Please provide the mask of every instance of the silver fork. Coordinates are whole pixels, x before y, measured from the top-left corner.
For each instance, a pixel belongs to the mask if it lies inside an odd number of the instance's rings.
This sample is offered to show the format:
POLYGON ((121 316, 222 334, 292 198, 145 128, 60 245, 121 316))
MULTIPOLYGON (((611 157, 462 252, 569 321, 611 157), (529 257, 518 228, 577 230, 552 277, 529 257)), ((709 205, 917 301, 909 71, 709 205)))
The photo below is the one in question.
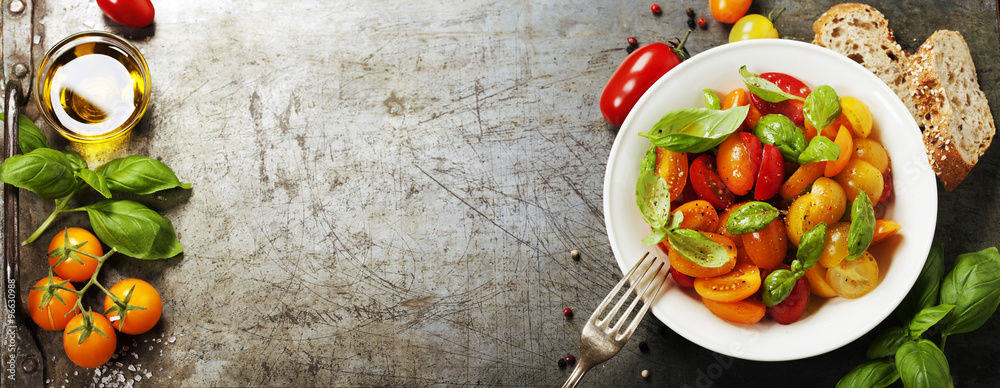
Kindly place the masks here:
POLYGON ((618 352, 632 335, 659 293, 669 268, 654 256, 651 260, 645 260, 650 256, 648 251, 611 291, 588 320, 582 332, 580 353, 576 366, 562 388, 573 388, 590 368, 609 359, 618 352), (615 299, 626 282, 630 283, 629 289, 606 315, 600 318, 611 302, 615 299), (643 305, 627 327, 621 331, 623 325, 641 299, 645 299, 643 305), (635 298, 616 322, 611 326, 612 320, 619 315, 622 306, 634 294, 635 298), (645 267, 637 278, 632 280, 637 271, 640 267, 645 267), (645 284, 641 293, 636 292, 637 285, 645 284))

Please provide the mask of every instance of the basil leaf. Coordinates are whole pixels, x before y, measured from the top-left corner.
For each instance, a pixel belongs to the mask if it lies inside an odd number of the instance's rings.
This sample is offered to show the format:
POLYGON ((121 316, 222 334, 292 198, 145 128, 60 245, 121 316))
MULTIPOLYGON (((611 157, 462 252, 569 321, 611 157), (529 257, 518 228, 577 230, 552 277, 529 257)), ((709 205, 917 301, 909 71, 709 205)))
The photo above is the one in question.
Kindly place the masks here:
POLYGON ((859 366, 853 369, 846 375, 838 381, 836 388, 883 388, 889 386, 898 380, 900 376, 893 361, 870 361, 859 366))
POLYGON ((822 254, 826 240, 827 226, 825 222, 821 223, 808 230, 801 236, 799 245, 796 254, 796 259, 801 262, 803 270, 809 269, 818 262, 822 254))
POLYGON ((670 228, 680 228, 681 224, 682 224, 684 217, 682 212, 675 212, 671 217, 670 224, 670 228))
POLYGON ((24 155, 36 149, 41 148, 51 148, 47 139, 43 132, 26 116, 22 114, 19 114, 18 119, 18 145, 24 155))
POLYGON ((938 304, 938 300, 941 281, 945 274, 945 269, 943 247, 940 243, 933 244, 921 271, 913 287, 895 311, 897 318, 904 323, 908 322, 915 316, 918 311, 938 304))
POLYGON ((31 191, 44 200, 49 200, 64 197, 74 192, 77 186, 73 162, 62 152, 47 148, 38 148, 27 154, 10 156, 0 166, 0 181, 31 191))
POLYGON ((656 150, 656 146, 650 146, 643 158, 640 164, 640 173, 648 171, 655 171, 657 155, 656 150))
POLYGON ((106 198, 111 198, 111 193, 106 182, 102 176, 91 170, 87 169, 77 171, 76 176, 84 181, 88 185, 101 194, 106 198))
POLYGON ((841 110, 840 99, 835 90, 831 87, 827 85, 821 85, 810 93, 805 100, 803 108, 803 115, 816 130, 821 130, 827 127, 835 119, 841 115, 841 110))
POLYGON ((670 189, 667 182, 653 171, 644 171, 640 176, 636 186, 636 204, 644 220, 654 229, 663 227, 666 223, 670 214, 670 189))
POLYGON ((698 231, 687 229, 670 229, 668 232, 668 239, 671 247, 679 253, 683 257, 695 263, 708 268, 717 268, 727 263, 730 259, 727 250, 721 245, 713 241, 698 231))
POLYGON ((763 283, 764 291, 762 294, 764 304, 770 308, 780 303, 790 295, 794 287, 797 280, 796 276, 792 271, 785 269, 779 269, 770 273, 765 279, 763 283))
POLYGON ((652 230, 647 236, 642 239, 642 244, 649 246, 657 244, 667 238, 667 229, 662 228, 658 228, 652 230))
POLYGON ((851 208, 851 221, 848 236, 848 253, 847 260, 852 260, 856 259, 865 253, 873 240, 874 234, 875 217, 873 205, 865 192, 859 190, 858 194, 852 203, 851 208))
POLYGON ((814 136, 805 149, 798 155, 798 162, 800 165, 812 162, 829 161, 837 160, 841 150, 840 146, 824 136, 814 136))
POLYGON ((124 254, 139 259, 155 259, 170 258, 180 253, 184 250, 176 237, 174 229, 170 220, 161 216, 156 212, 137 202, 125 200, 106 200, 86 207, 90 221, 95 233, 100 240, 124 254))
POLYGON ((753 201, 742 205, 731 213, 726 222, 726 230, 735 235, 750 233, 761 230, 766 227, 777 218, 780 213, 775 207, 765 202, 753 201))
POLYGON ((89 169, 87 163, 84 159, 77 151, 63 150, 59 151, 64 154, 70 162, 75 172, 85 169, 89 169))
POLYGON ((948 361, 942 351, 932 342, 928 340, 908 341, 900 346, 895 356, 895 364, 905 387, 953 387, 953 382, 950 374, 948 361))
POLYGON ((104 177, 109 187, 112 192, 124 192, 138 194, 148 194, 167 189, 178 187, 186 189, 191 187, 191 183, 181 183, 172 170, 163 163, 155 159, 136 155, 131 155, 126 157, 115 159, 97 168, 96 172, 104 177))
POLYGON ((638 135, 648 139, 655 145, 676 152, 704 152, 718 145, 729 135, 737 130, 745 119, 749 110, 749 106, 742 106, 724 110, 716 110, 701 108, 687 108, 675 110, 667 113, 656 123, 648 133, 641 133, 638 135))
POLYGON ((772 82, 765 79, 754 73, 748 71, 744 64, 739 71, 742 78, 749 91, 764 100, 772 103, 784 101, 790 99, 804 101, 803 98, 785 92, 772 82))
POLYGON ((807 148, 807 141, 805 136, 801 130, 786 116, 778 114, 768 114, 761 118, 754 127, 754 134, 762 143, 771 144, 777 147, 785 159, 792 162, 797 162, 800 154, 807 148))
POLYGON ((911 341, 907 333, 907 329, 901 326, 892 326, 880 332, 875 338, 867 351, 867 358, 874 359, 894 355, 902 344, 911 341))
POLYGON ((703 89, 703 94, 706 108, 716 110, 721 110, 721 101, 716 93, 710 89, 703 89))
POLYGON ((978 328, 992 316, 1000 303, 1000 254, 994 246, 979 252, 963 254, 957 257, 953 268, 942 281, 940 293, 940 303, 956 305, 951 314, 942 321, 942 336, 969 332, 978 328))
POLYGON ((920 311, 911 321, 908 326, 909 336, 910 339, 915 340, 919 339, 922 334, 928 329, 939 322, 943 318, 956 306, 954 305, 942 304, 940 305, 926 308, 920 311))

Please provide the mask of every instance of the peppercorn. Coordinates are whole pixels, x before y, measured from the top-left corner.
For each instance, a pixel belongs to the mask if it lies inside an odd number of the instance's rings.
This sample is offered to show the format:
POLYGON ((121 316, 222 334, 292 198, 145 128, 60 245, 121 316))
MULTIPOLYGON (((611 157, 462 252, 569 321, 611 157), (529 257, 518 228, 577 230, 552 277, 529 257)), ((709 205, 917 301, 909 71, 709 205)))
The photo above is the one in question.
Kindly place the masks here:
POLYGON ((563 315, 568 318, 572 318, 573 314, 573 312, 571 308, 564 308, 563 311, 563 315))
POLYGON ((699 18, 697 22, 698 26, 702 28, 703 29, 707 28, 707 20, 703 17, 701 18, 699 18))
POLYGON ((630 46, 634 46, 638 44, 637 39, 634 37, 629 37, 628 36, 627 41, 630 46))
POLYGON ((650 8, 652 13, 657 15, 661 14, 662 10, 660 6, 659 5, 654 3, 655 4, 652 4, 650 8))
POLYGON ((564 358, 560 358, 557 363, 560 369, 564 369, 566 367, 567 363, 566 359, 564 358))
POLYGON ((572 355, 568 355, 565 357, 565 361, 570 364, 574 364, 576 360, 574 356, 572 355))
POLYGON ((694 17, 695 15, 695 11, 692 9, 694 8, 687 8, 686 10, 686 14, 690 17, 694 17))
MULTIPOLYGON (((580 256, 579 250, 573 249, 570 253, 572 259, 575 260, 579 260, 580 256)), ((634 47, 630 47, 630 48, 634 50, 634 47)))
POLYGON ((687 23, 690 29, 694 29, 697 25, 696 21, 693 17, 688 19, 687 23))

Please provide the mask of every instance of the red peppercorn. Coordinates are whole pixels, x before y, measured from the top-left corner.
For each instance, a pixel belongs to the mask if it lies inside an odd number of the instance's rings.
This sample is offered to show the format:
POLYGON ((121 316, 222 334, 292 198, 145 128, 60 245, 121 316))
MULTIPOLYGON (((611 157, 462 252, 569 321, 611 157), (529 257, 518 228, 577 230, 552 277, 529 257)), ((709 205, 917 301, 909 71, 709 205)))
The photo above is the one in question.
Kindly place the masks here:
POLYGON ((634 37, 628 37, 627 40, 628 44, 632 46, 637 45, 638 43, 636 38, 634 37))
POLYGON ((570 318, 573 316, 573 312, 571 308, 564 308, 563 311, 563 315, 568 318, 570 318))
POLYGON ((567 355, 565 358, 566 362, 570 364, 574 364, 576 360, 574 356, 572 355, 567 355))
POLYGON ((657 4, 652 4, 650 8, 652 13, 657 15, 661 14, 662 10, 660 6, 657 4))
POLYGON ((702 17, 703 18, 699 18, 697 22, 698 26, 704 29, 705 28, 707 28, 707 22, 706 18, 702 17))

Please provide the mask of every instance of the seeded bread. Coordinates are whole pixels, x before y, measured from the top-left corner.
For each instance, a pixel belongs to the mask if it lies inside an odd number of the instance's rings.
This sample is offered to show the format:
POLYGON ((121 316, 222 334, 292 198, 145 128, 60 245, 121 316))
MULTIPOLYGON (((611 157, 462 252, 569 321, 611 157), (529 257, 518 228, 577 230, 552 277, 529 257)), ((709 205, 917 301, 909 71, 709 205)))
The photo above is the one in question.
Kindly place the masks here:
POLYGON ((812 43, 832 50, 846 56, 864 66, 890 87, 908 108, 919 125, 921 123, 909 91, 905 72, 910 60, 907 54, 895 40, 893 32, 888 26, 888 22, 882 13, 869 5, 854 3, 844 3, 832 7, 818 18, 813 25, 815 36, 812 43))
POLYGON ((907 70, 907 76, 912 95, 924 124, 923 140, 927 149, 930 163, 947 190, 953 190, 966 176, 989 146, 996 131, 992 114, 985 95, 979 86, 976 70, 964 38, 957 31, 939 30, 927 39, 913 56, 907 70))

